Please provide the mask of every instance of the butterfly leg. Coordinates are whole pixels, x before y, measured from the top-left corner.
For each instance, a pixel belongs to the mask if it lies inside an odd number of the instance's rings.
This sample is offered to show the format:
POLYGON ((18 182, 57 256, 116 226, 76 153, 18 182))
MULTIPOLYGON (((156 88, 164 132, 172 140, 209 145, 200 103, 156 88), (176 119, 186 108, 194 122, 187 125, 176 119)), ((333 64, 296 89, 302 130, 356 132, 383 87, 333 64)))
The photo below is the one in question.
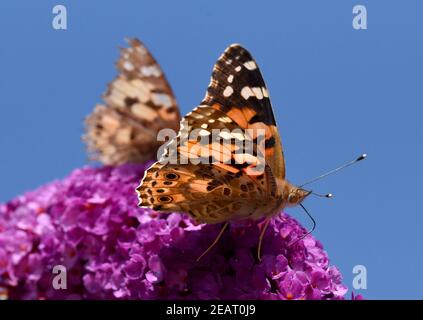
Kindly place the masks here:
POLYGON ((218 235, 212 244, 197 258, 196 262, 199 262, 201 258, 207 254, 217 243, 223 234, 225 230, 229 224, 229 222, 226 222, 223 226, 218 235))
POLYGON ((269 224, 271 220, 271 217, 267 217, 265 221, 265 224, 260 234, 259 239, 258 247, 257 252, 257 256, 259 261, 261 261, 261 252, 262 242, 265 232, 266 231, 269 224))

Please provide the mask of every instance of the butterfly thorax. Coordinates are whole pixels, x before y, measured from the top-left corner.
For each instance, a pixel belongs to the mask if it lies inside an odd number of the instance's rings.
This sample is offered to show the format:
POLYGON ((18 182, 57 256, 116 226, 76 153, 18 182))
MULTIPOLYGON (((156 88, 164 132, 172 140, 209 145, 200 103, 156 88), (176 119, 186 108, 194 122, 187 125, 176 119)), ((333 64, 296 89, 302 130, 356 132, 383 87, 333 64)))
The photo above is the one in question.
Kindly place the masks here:
POLYGON ((300 204, 311 192, 302 189, 292 184, 288 181, 284 179, 278 179, 276 182, 276 188, 275 193, 269 194, 268 198, 263 199, 260 207, 255 209, 253 214, 247 218, 258 219, 264 217, 271 216, 275 215, 279 213, 284 209, 288 207, 292 207, 300 204))

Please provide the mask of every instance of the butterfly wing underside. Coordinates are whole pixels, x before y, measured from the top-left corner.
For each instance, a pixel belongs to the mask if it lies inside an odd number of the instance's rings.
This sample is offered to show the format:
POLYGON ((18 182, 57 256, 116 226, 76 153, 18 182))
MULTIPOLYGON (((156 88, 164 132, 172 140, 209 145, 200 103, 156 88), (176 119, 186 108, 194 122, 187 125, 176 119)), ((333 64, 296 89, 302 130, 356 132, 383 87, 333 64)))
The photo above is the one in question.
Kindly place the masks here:
POLYGON ((220 57, 214 67, 210 83, 205 97, 199 106, 185 116, 181 122, 181 130, 177 138, 167 145, 168 149, 165 153, 168 157, 176 150, 177 164, 166 163, 163 158, 146 171, 144 178, 137 190, 140 198, 140 206, 166 212, 179 211, 186 212, 201 222, 214 223, 243 218, 258 218, 272 213, 277 206, 277 179, 285 179, 285 170, 281 144, 266 86, 256 63, 247 50, 238 45, 232 45, 220 57), (248 153, 238 152, 239 141, 252 142, 256 151, 260 149, 255 133, 258 129, 264 130, 265 138, 263 142, 264 158, 248 153), (192 133, 195 129, 201 137, 211 137, 208 144, 201 143, 196 139, 180 139, 183 133, 192 133), (208 163, 201 162, 197 164, 180 164, 182 156, 197 161, 208 159, 208 163), (218 138, 226 138, 225 143, 211 134, 215 129, 222 132, 218 138), (256 170, 259 161, 264 161, 261 172, 256 170))
POLYGON ((108 86, 107 90, 103 97, 105 103, 96 106, 92 114, 86 118, 86 133, 84 137, 91 157, 93 159, 109 165, 116 165, 129 162, 142 162, 155 158, 157 150, 160 145, 157 140, 157 134, 160 129, 167 128, 178 130, 180 117, 175 97, 159 65, 147 48, 138 39, 129 39, 129 47, 121 49, 121 54, 117 63, 118 75, 108 86))

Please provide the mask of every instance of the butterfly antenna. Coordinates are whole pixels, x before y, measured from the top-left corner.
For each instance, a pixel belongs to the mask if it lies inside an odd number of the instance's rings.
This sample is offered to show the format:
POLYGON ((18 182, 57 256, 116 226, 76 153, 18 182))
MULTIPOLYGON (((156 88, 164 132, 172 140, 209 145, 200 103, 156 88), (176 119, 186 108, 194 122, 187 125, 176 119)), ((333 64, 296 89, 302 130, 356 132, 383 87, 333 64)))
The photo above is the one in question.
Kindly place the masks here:
POLYGON ((211 245, 197 258, 196 262, 199 262, 203 256, 204 256, 216 245, 223 234, 225 230, 229 224, 229 222, 226 222, 223 226, 218 235, 211 245))
POLYGON ((301 188, 306 185, 313 183, 325 177, 343 169, 356 163, 360 161, 365 159, 367 156, 366 154, 362 154, 357 158, 332 170, 321 175, 301 185, 300 188, 301 188))
POLYGON ((303 204, 300 203, 300 205, 306 213, 308 217, 309 217, 313 224, 312 228, 305 234, 300 238, 296 240, 292 243, 288 245, 289 247, 292 246, 297 243, 297 242, 302 240, 314 231, 316 227, 316 222, 315 220, 303 205, 303 204))
POLYGON ((332 193, 324 194, 314 193, 316 192, 311 191, 311 195, 312 194, 319 197, 328 198, 332 198, 334 195, 332 193))

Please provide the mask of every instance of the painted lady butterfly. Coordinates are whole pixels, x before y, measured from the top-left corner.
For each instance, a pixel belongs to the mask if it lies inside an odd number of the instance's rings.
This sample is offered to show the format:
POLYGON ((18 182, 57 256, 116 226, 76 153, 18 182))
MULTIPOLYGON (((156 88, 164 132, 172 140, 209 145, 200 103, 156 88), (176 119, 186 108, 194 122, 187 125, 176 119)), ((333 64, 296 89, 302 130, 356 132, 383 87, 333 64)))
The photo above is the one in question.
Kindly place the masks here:
MULTIPOLYGON (((245 133, 249 129, 256 130, 261 129, 265 131, 264 152, 264 170, 260 172, 253 171, 258 161, 246 161, 254 155, 244 153, 241 158, 233 143, 218 148, 222 158, 230 158, 231 162, 221 162, 211 159, 211 163, 188 164, 174 164, 158 161, 147 170, 141 183, 137 190, 141 207, 167 212, 185 212, 198 221, 204 223, 224 223, 220 236, 230 220, 247 218, 258 219, 266 216, 267 221, 260 237, 258 256, 260 260, 261 240, 271 217, 286 207, 299 205, 311 192, 295 186, 285 180, 285 167, 281 139, 276 126, 268 91, 256 62, 248 51, 237 43, 227 48, 215 65, 206 96, 199 106, 185 116, 181 122, 181 130, 190 132, 197 128, 203 136, 211 135, 213 129, 226 130, 234 133, 229 137, 232 142, 249 140, 257 145, 257 137, 246 133, 240 135, 238 129, 245 133)), ((216 150, 216 141, 206 145, 190 139, 182 141, 180 133, 176 140, 178 156, 184 155, 197 158, 201 149, 216 150)), ((170 149, 164 154, 170 154, 170 149)))
POLYGON ((130 39, 128 48, 121 49, 121 56, 117 63, 119 74, 109 85, 104 97, 105 105, 97 105, 93 113, 86 118, 86 132, 84 139, 87 144, 91 158, 108 165, 116 165, 129 162, 142 162, 152 159, 156 159, 156 152, 160 145, 157 139, 157 133, 164 128, 179 129, 180 116, 174 95, 159 65, 144 45, 138 39, 130 39))

